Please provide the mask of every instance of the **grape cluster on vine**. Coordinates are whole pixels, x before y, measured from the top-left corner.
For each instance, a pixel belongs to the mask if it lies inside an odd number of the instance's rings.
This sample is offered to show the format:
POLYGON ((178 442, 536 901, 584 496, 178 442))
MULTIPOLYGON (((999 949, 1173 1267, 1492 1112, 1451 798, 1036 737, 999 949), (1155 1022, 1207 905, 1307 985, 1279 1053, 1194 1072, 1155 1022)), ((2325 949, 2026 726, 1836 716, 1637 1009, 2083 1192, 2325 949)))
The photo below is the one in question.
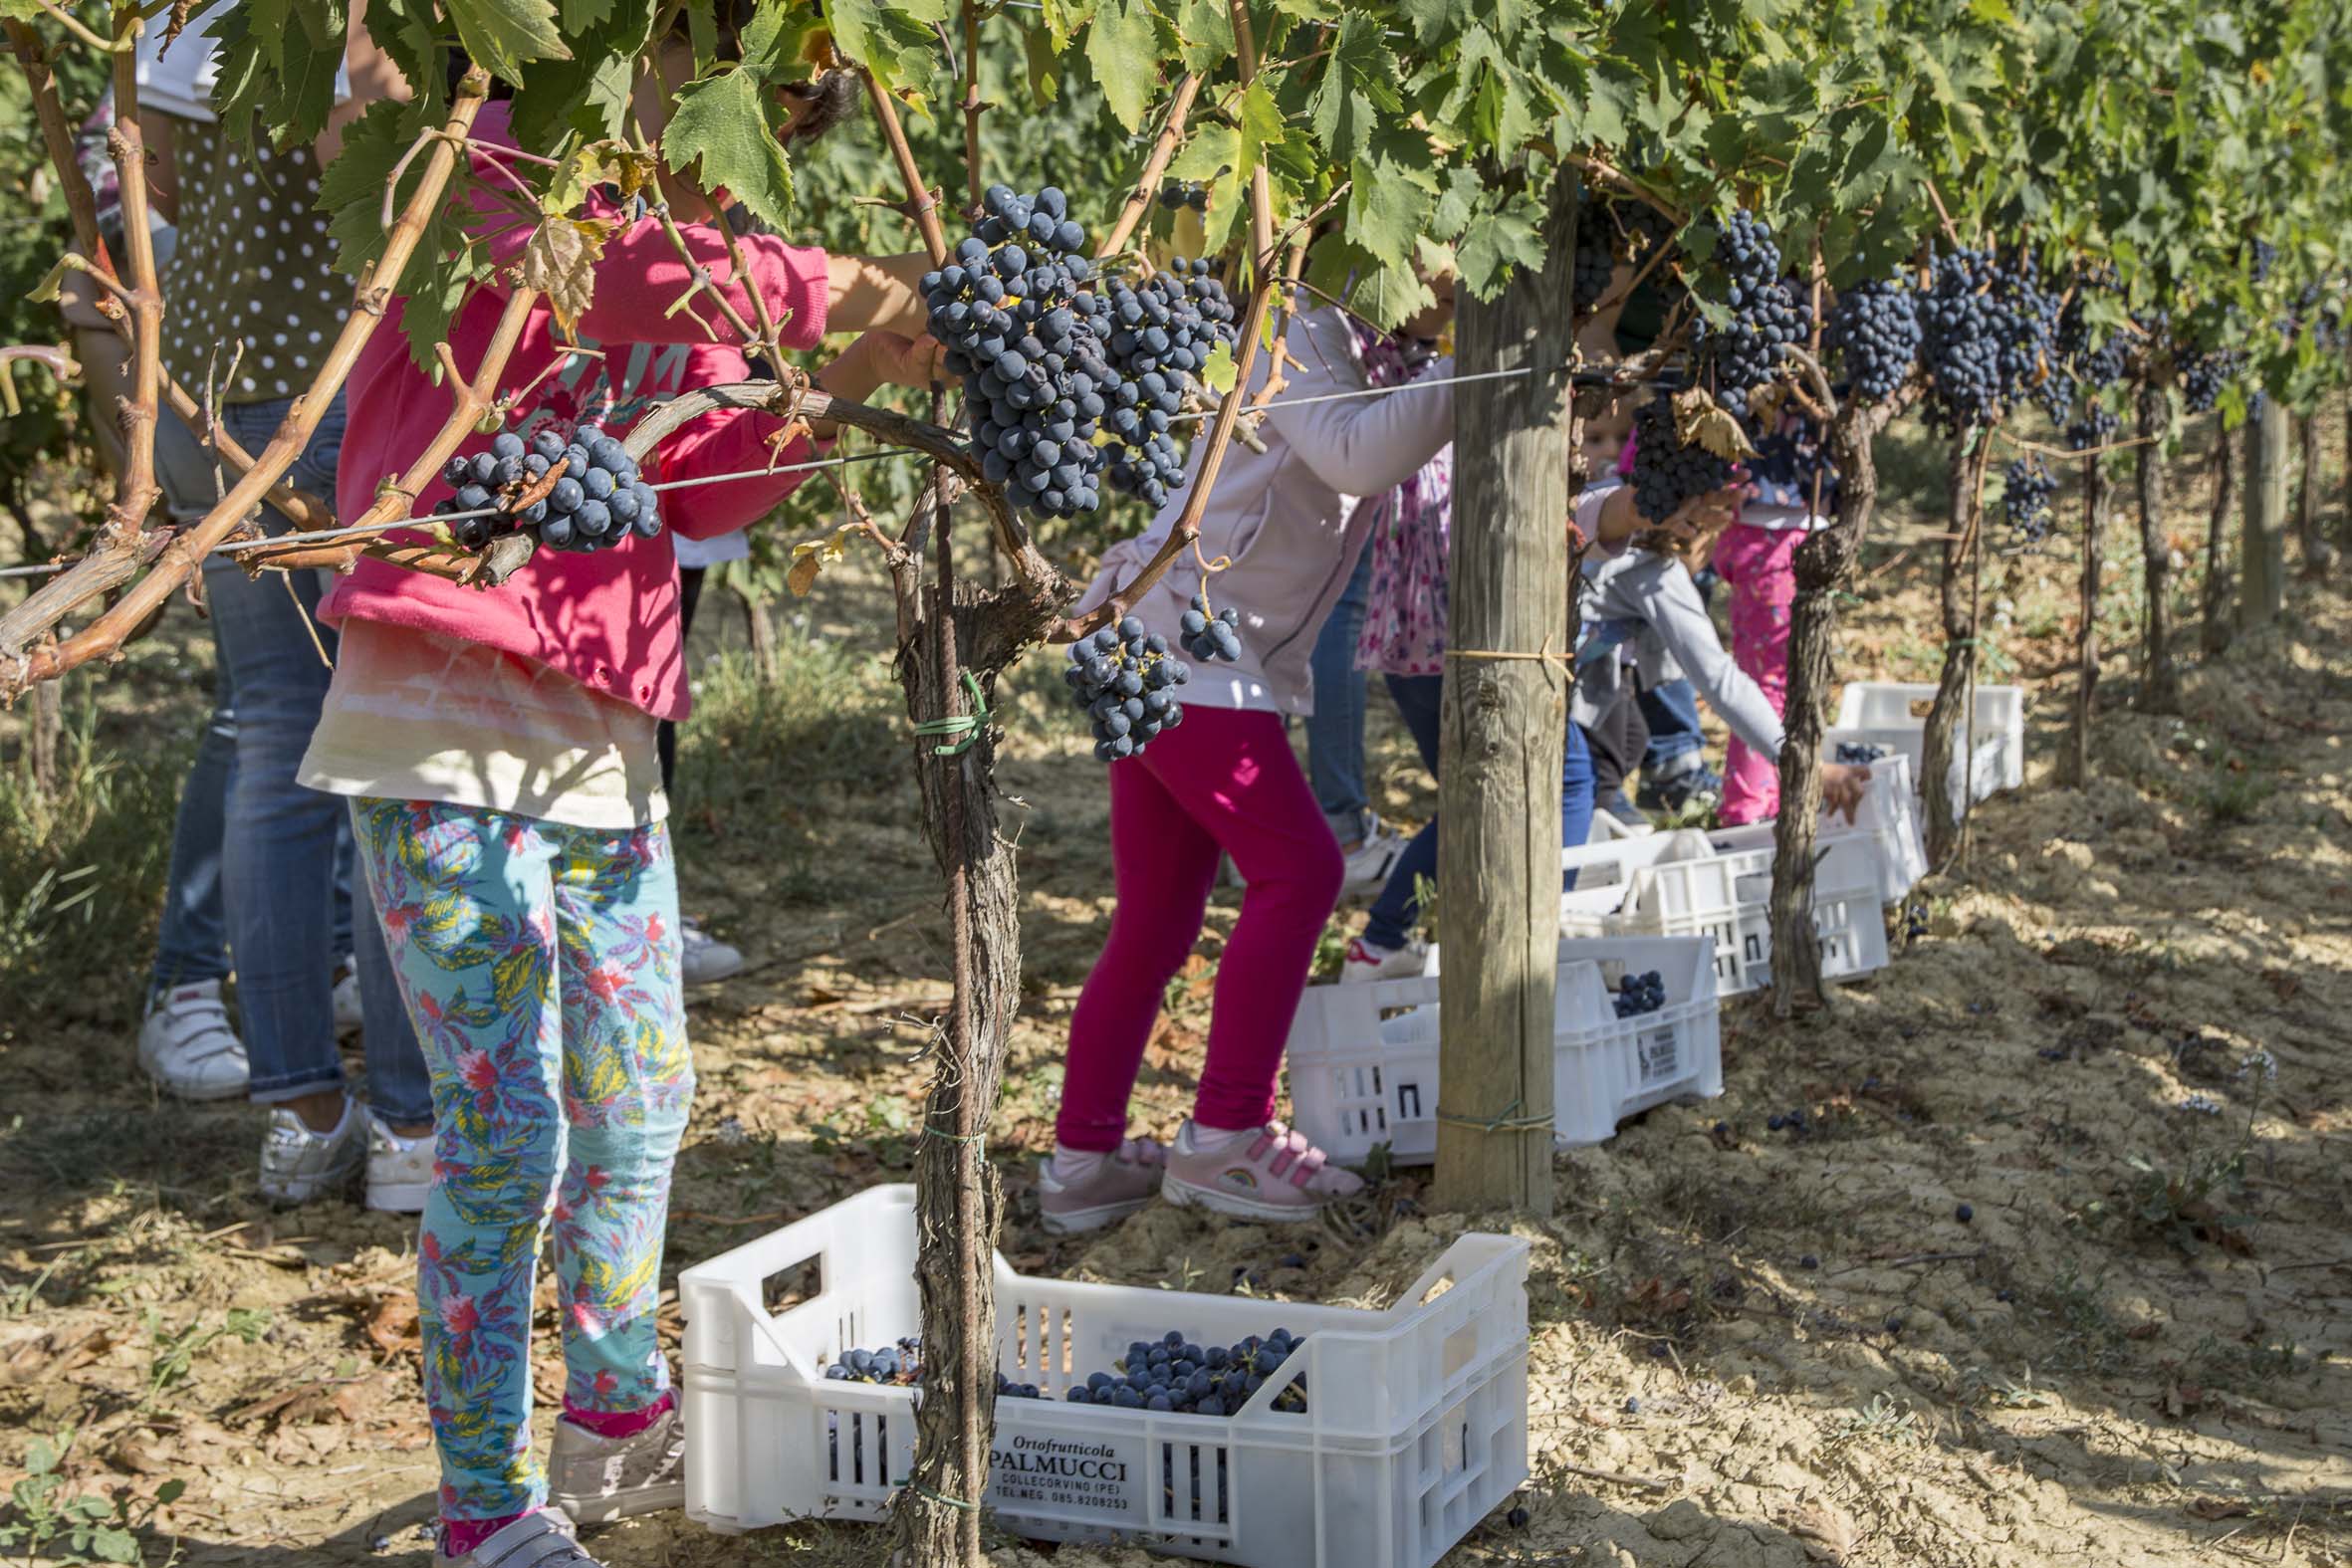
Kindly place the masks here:
POLYGON ((1157 734, 1181 725, 1184 713, 1174 691, 1190 679, 1189 667, 1169 653, 1164 637, 1149 633, 1140 619, 1129 615, 1115 627, 1104 627, 1071 645, 1063 677, 1079 707, 1089 716, 1097 758, 1107 763, 1140 754, 1157 734))
POLYGON ((1204 593, 1195 593, 1180 621, 1180 645, 1186 653, 1205 661, 1238 659, 1241 648, 1238 610, 1231 606, 1212 613, 1204 593))
POLYGON ((1842 355, 1845 372, 1857 397, 1866 402, 1881 402, 1893 396, 1906 381, 1919 356, 1922 338, 1918 295, 1903 279, 1870 279, 1841 293, 1824 331, 1825 346, 1842 355))
POLYGON ((2037 261, 2030 252, 2014 251, 1994 261, 1992 276, 1997 309, 1994 317, 2002 401, 2032 394, 2048 407, 2055 398, 2060 411, 2073 401, 2067 366, 2058 344, 2062 292, 2043 284, 2037 261))
POLYGON ((1636 410, 1633 429, 1634 449, 1630 478, 1637 512, 1652 524, 1663 524, 1692 499, 1725 489, 1737 478, 1737 466, 1697 445, 1682 445, 1671 397, 1662 391, 1636 410))
POLYGON ((1083 228, 1068 216, 1065 194, 1050 186, 1029 197, 998 184, 984 194, 985 217, 957 247, 953 263, 922 278, 932 335, 947 346, 947 368, 963 377, 976 449, 988 480, 1006 486, 1015 505, 1048 517, 1066 517, 1098 508, 1106 435, 1121 449, 1111 479, 1158 507, 1183 479, 1181 456, 1167 430, 1216 344, 1232 341, 1234 310, 1204 261, 1180 262, 1136 288, 1122 279, 1096 283, 1083 228))
POLYGON ((1580 199, 1575 234, 1571 285, 1573 310, 1579 314, 1588 312, 1609 294, 1616 264, 1615 227, 1610 204, 1587 189, 1580 199))
POLYGON ((2012 547, 2024 550, 2039 545, 2049 537, 2054 522, 2053 503, 2059 485, 2056 478, 2038 456, 2026 456, 2011 461, 2004 469, 2003 513, 2012 547))
POLYGON ((1731 311, 1730 322, 1720 325, 1703 320, 1697 335, 1697 349, 1712 373, 1715 402, 1748 424, 1752 390, 1776 378, 1787 346, 1802 344, 1809 332, 1809 312, 1782 276, 1781 253, 1772 241, 1769 226, 1745 209, 1736 209, 1724 223, 1714 256, 1728 278, 1725 300, 1731 311))
POLYGON ((2067 425, 2063 436, 2070 449, 2080 452, 2106 446, 2113 442, 2120 430, 2120 420, 2117 414, 2108 408, 2093 403, 2086 406, 2083 416, 2067 425))
POLYGON ((2185 401, 2189 413, 2204 413, 2214 410, 2228 385, 2241 373, 2247 357, 2242 349, 2216 349, 2193 353, 2182 361, 2181 374, 2185 401))
POLYGON ((1990 250, 1960 250, 1936 257, 1930 290, 1919 302, 1923 362, 1929 389, 1927 408, 1931 421, 1950 433, 1995 420, 2007 400, 2001 370, 2001 310, 1993 293, 1995 260, 1990 250))
POLYGON ((616 546, 633 536, 650 539, 660 532, 658 498, 621 442, 589 423, 579 426, 569 442, 551 431, 542 431, 528 444, 513 431, 500 431, 486 451, 450 458, 441 475, 453 493, 435 506, 434 516, 450 518, 450 536, 462 548, 479 552, 498 535, 520 529, 534 530, 542 546, 585 553, 616 546))

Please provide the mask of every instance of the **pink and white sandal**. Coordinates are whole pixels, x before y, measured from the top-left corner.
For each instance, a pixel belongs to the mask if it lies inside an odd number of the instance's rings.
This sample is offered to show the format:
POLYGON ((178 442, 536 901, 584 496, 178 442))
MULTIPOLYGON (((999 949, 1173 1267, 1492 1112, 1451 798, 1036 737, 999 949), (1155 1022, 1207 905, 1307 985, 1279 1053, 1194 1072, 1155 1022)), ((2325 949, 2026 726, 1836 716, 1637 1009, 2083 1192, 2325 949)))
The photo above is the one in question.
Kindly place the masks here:
POLYGON ((1169 1150, 1161 1191, 1168 1202, 1181 1206, 1196 1206, 1239 1218, 1277 1222, 1308 1219, 1328 1203, 1360 1193, 1365 1183, 1352 1173, 1329 1165, 1327 1154, 1301 1134, 1275 1120, 1253 1133, 1203 1136, 1189 1120, 1169 1150))

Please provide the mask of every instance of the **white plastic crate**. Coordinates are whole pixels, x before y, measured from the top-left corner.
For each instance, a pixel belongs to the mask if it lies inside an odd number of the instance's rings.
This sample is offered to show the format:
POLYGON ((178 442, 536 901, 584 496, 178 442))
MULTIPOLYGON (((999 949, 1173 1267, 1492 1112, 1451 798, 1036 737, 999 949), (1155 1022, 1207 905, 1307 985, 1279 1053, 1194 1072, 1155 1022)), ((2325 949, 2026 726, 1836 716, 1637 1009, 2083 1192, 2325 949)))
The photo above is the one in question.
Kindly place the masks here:
MULTIPOLYGON (((1616 937, 1561 941, 1555 995, 1553 1137, 1561 1148, 1599 1143, 1612 1136, 1620 1120, 1671 1099, 1722 1093, 1721 1044, 1716 966, 1709 941, 1616 937), (1669 1000, 1659 1011, 1620 1020, 1614 1013, 1612 989, 1626 974, 1660 973, 1669 1000)), ((1309 987, 1293 1025, 1287 1050, 1294 1122, 1342 1163, 1360 1164, 1382 1145, 1399 1164, 1428 1163, 1436 1151, 1442 1026, 1436 963, 1427 976, 1359 985, 1309 987)))
MULTIPOLYGON (((1969 727, 1964 723, 1958 736, 1949 785, 1955 811, 1963 815, 1970 804, 2000 790, 2023 785, 2024 737, 2024 695, 2020 686, 1978 685, 1974 710, 1974 768, 1967 765, 1969 727)), ((1832 759, 1838 742, 1882 746, 1911 758, 1915 784, 1924 788, 1924 733, 1926 712, 1938 689, 1933 683, 1849 682, 1842 690, 1836 725, 1827 732, 1824 745, 1832 759)))
MULTIPOLYGON (((1852 838, 1867 839, 1876 855, 1882 903, 1900 903, 1927 872, 1919 804, 1912 783, 1912 767, 1909 758, 1896 752, 1872 765, 1873 775, 1851 823, 1824 808, 1817 817, 1816 845, 1852 838)), ((1708 838, 1720 853, 1773 848, 1775 823, 1767 821, 1744 826, 1710 830, 1708 838)))
MULTIPOLYGON (((998 1401, 988 1501, 1006 1527, 1027 1537, 1128 1543, 1175 1555, 1268 1568, 1428 1568, 1528 1477, 1527 1242, 1510 1236, 1463 1234, 1391 1309, 1372 1311, 1024 1277, 996 1258, 997 1365, 1009 1378, 1039 1384, 1049 1399, 998 1401), (1064 1403, 1064 1390, 1121 1357, 1130 1343, 1177 1329, 1202 1342, 1231 1343, 1282 1327, 1306 1341, 1240 1413, 1226 1419, 1064 1403), (1303 1380, 1307 1410, 1276 1413, 1277 1394, 1303 1380)), ((850 1349, 882 1346, 919 1331, 913 1188, 889 1185, 865 1193, 681 1273, 687 1516, 728 1533, 803 1518, 881 1521, 912 1469, 915 1390, 825 1380, 822 1368, 850 1349), (820 1277, 797 1303, 773 1314, 765 1305, 768 1281, 813 1261, 820 1277)))
MULTIPOLYGON (((1563 895, 1562 927, 1596 928, 1609 935, 1712 936, 1719 996, 1737 996, 1768 984, 1770 845, 1680 859, 1686 844, 1656 845, 1646 839, 1563 852, 1563 865, 1578 870, 1577 888, 1563 895)), ((1886 966, 1888 954, 1880 904, 1881 879, 1876 845, 1860 835, 1819 845, 1811 916, 1820 944, 1824 978, 1849 979, 1886 966)), ((1682 834, 1658 834, 1657 839, 1679 840, 1682 834)))

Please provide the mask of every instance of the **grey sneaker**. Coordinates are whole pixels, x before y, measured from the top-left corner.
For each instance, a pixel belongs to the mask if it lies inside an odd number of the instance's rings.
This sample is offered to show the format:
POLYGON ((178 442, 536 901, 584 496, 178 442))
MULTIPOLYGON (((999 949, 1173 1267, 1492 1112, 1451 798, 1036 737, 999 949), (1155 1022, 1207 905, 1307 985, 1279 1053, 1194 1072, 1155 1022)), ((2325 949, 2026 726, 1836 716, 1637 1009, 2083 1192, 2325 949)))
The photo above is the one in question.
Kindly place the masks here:
POLYGON ((365 1115, 347 1096, 343 1118, 333 1132, 313 1132, 294 1109, 282 1106, 272 1108, 262 1149, 257 1187, 263 1196, 274 1203, 287 1206, 303 1205, 337 1192, 349 1184, 366 1156, 365 1115))
POLYGON ((491 1535, 472 1550, 454 1558, 434 1550, 433 1568, 604 1568, 603 1564, 582 1549, 574 1536, 572 1523, 562 1512, 550 1507, 529 1513, 491 1535))
POLYGON ((600 1523, 682 1506, 684 1495, 683 1467, 685 1431, 675 1402, 654 1424, 632 1437, 604 1438, 562 1418, 557 1421, 548 1463, 550 1497, 570 1517, 583 1523, 600 1523))
POLYGON ((365 1208, 373 1211, 401 1214, 421 1214, 430 1189, 434 1166, 434 1144, 429 1132, 412 1138, 400 1136, 370 1111, 367 1116, 365 1208))
POLYGON ((1166 1149, 1154 1140, 1137 1138, 1124 1141, 1119 1150, 1096 1161, 1084 1174, 1063 1182, 1055 1175, 1055 1158, 1050 1156, 1042 1163, 1039 1190, 1043 1229, 1053 1234, 1067 1234, 1093 1231, 1118 1221, 1147 1207, 1160 1185, 1166 1164, 1166 1149))
POLYGON ((695 919, 681 917, 679 929, 681 944, 681 979, 685 985, 698 987, 726 980, 744 969, 744 957, 739 949, 709 935, 695 919))

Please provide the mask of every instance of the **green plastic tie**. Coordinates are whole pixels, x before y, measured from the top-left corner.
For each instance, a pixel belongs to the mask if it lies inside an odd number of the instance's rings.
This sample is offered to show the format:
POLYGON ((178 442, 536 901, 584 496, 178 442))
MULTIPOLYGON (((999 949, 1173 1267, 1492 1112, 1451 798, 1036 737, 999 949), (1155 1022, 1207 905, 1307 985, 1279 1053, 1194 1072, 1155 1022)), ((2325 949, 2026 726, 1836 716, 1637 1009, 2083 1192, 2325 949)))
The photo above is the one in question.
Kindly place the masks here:
POLYGON ((1500 1115, 1490 1119, 1458 1115, 1439 1108, 1434 1119, 1440 1123, 1471 1128, 1489 1133, 1508 1131, 1524 1131, 1551 1127, 1551 1116, 1516 1116, 1524 1101, 1516 1097, 1500 1115))
POLYGON ((978 683, 968 670, 961 676, 961 683, 969 695, 975 711, 970 714, 916 723, 913 728, 917 737, 936 736, 962 738, 933 748, 934 755, 940 757, 956 757, 968 752, 977 741, 982 730, 990 721, 991 716, 978 683))
POLYGON ((982 1506, 979 1502, 940 1494, 918 1483, 910 1481, 905 1484, 905 1488, 931 1501, 966 1511, 977 1512, 982 1506))
POLYGON ((977 1145, 983 1144, 986 1136, 985 1131, 968 1135, 947 1131, 926 1120, 923 1136, 941 1139, 950 1142, 977 1145))

